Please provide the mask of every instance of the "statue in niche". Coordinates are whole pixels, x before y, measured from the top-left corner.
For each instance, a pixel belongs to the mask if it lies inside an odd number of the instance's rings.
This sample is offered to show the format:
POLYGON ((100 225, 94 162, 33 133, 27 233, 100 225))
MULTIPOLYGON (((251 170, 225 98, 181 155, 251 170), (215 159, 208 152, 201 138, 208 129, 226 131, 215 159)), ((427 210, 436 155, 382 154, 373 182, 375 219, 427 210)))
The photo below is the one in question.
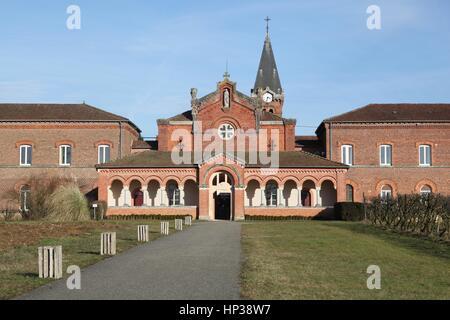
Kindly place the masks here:
POLYGON ((223 102, 223 108, 228 109, 230 108, 230 93, 229 89, 225 89, 224 91, 223 102))
POLYGON ((196 88, 192 88, 191 91, 191 100, 196 100, 197 98, 197 90, 196 88))

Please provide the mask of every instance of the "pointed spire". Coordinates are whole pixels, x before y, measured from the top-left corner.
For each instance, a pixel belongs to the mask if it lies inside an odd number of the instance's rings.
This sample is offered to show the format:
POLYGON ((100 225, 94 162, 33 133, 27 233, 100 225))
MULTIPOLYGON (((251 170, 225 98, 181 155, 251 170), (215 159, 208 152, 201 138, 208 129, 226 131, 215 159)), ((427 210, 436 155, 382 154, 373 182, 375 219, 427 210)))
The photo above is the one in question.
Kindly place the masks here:
POLYGON ((282 89, 280 80, 270 39, 269 34, 269 21, 272 20, 268 17, 265 19, 266 23, 266 35, 263 49, 258 70, 253 93, 256 93, 260 90, 265 90, 267 87, 271 90, 276 93, 281 93, 282 89))

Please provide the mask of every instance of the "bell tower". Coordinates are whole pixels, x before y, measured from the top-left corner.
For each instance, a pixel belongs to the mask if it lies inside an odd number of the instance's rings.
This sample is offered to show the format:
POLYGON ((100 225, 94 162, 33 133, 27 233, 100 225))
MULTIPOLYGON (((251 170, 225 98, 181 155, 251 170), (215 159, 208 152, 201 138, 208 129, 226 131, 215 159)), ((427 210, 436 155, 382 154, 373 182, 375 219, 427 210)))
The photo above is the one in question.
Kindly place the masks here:
POLYGON ((284 93, 281 84, 275 59, 269 34, 269 23, 271 19, 268 17, 265 19, 266 23, 266 35, 260 61, 255 83, 254 87, 252 90, 252 96, 258 98, 264 111, 273 113, 281 117, 282 115, 282 110, 284 102, 284 93))

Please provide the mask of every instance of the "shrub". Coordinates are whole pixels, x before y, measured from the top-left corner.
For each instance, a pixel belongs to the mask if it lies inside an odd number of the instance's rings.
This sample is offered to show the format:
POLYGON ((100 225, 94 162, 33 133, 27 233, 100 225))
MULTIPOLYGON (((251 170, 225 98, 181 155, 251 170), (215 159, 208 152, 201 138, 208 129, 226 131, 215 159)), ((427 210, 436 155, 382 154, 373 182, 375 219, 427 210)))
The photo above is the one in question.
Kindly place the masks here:
POLYGON ((127 215, 111 215, 107 217, 104 217, 110 220, 159 220, 166 221, 178 219, 183 219, 190 215, 169 215, 151 214, 147 215, 143 214, 131 214, 127 215))
POLYGON ((245 220, 252 221, 285 221, 290 220, 288 221, 295 220, 311 220, 311 217, 297 216, 278 216, 258 215, 245 215, 245 220))
POLYGON ((71 185, 67 186, 60 186, 51 196, 47 206, 48 210, 47 219, 54 222, 86 221, 90 219, 90 214, 87 199, 82 193, 77 185, 71 185))
MULTIPOLYGON (((33 175, 23 182, 23 185, 28 185, 31 191, 27 199, 27 211, 21 211, 22 218, 28 220, 35 220, 43 218, 47 215, 48 209, 48 202, 50 199, 52 194, 61 186, 74 185, 75 181, 72 177, 41 175, 33 175)), ((20 190, 10 189, 4 195, 4 199, 15 202, 19 207, 20 203, 20 190)))
POLYGON ((337 220, 352 221, 361 221, 365 219, 364 205, 363 203, 351 202, 340 202, 335 204, 334 209, 335 217, 337 220))
POLYGON ((425 196, 414 194, 409 195, 399 195, 397 198, 385 200, 379 198, 373 199, 367 207, 367 217, 370 223, 390 229, 395 230, 423 235, 441 239, 449 239, 450 223, 450 203, 449 199, 437 194, 432 194, 425 196))

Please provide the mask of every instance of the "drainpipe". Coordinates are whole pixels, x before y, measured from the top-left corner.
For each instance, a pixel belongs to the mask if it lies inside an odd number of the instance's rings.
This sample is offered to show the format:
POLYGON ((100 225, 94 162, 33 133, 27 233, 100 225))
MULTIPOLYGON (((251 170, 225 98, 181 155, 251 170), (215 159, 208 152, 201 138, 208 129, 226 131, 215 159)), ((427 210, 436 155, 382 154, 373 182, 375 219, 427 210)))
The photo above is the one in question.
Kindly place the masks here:
POLYGON ((330 155, 329 160, 332 160, 332 123, 329 123, 329 153, 330 155))
POLYGON ((119 121, 119 152, 118 156, 120 160, 122 157, 122 144, 123 140, 122 133, 122 122, 119 121))

